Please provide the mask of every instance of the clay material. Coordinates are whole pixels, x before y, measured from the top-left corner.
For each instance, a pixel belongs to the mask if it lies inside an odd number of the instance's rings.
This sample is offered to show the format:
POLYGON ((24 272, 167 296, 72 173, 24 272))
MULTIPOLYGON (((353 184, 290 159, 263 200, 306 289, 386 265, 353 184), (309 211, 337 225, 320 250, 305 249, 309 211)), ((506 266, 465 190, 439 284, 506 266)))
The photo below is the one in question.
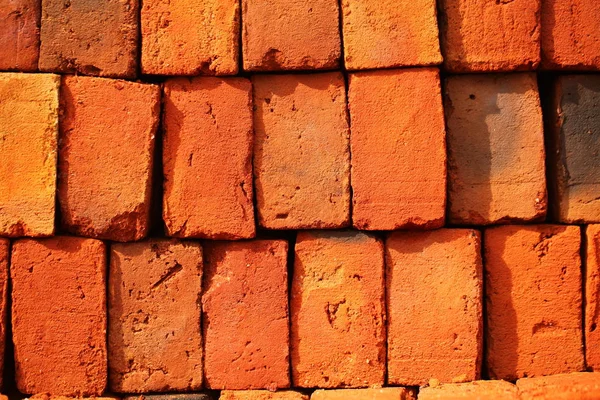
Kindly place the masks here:
POLYGON ((433 387, 427 387, 419 390, 418 400, 481 400, 485 399, 504 400, 519 400, 519 394, 516 386, 511 383, 503 381, 472 381, 474 382, 451 384, 445 384, 433 387))
POLYGON ((321 390, 316 390, 311 396, 311 400, 416 400, 416 393, 414 389, 396 387, 398 388, 384 388, 362 389, 321 390))
POLYGON ((600 398, 600 373, 585 373, 580 373, 562 374, 544 377, 519 379, 516 384, 519 390, 521 400, 544 400, 548 399, 557 400, 594 400, 600 398))
POLYGON ((37 70, 40 44, 39 30, 39 22, 41 14, 41 5, 39 1, 35 0, 11 0, 0 3, 0 70, 33 71, 37 70))
POLYGON ((309 396, 293 391, 282 391, 274 392, 263 390, 254 390, 250 391, 222 391, 219 399, 222 400, 308 400, 309 396))
POLYGON ((9 257, 10 251, 10 242, 6 239, 0 239, 0 385, 2 385, 5 359, 6 337, 7 328, 8 304, 9 257))
POLYGON ((600 330, 598 326, 600 323, 600 225, 589 225, 586 229, 586 242, 585 289, 585 338, 586 366, 590 369, 600 371, 600 330))
POLYGON ((150 395, 146 394, 142 395, 124 397, 123 400, 210 400, 212 399, 209 395, 200 393, 187 393, 185 394, 154 394, 150 395))

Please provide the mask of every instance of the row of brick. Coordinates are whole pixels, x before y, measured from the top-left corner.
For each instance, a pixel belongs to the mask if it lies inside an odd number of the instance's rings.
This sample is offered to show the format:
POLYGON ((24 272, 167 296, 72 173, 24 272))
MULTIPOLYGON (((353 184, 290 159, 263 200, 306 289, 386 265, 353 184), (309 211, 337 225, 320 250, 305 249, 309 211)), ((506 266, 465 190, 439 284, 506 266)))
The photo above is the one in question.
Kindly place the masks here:
MULTIPOLYGON (((544 221, 548 212, 543 119, 535 74, 452 76, 445 80, 445 116, 438 70, 427 68, 350 73, 348 100, 342 73, 334 72, 305 75, 258 75, 252 78, 175 78, 164 83, 162 97, 162 137, 163 215, 167 236, 218 239, 253 238, 257 224, 266 229, 333 229, 353 226, 362 230, 391 230, 411 228, 440 228, 446 221, 461 225, 484 225, 511 222, 544 221)), ((61 228, 76 235, 119 241, 139 240, 149 234, 153 177, 156 134, 161 114, 160 86, 105 78, 40 74, 0 73, 2 140, 0 150, 0 236, 43 236, 55 233, 55 196, 58 192, 61 228)), ((547 119, 550 194, 555 206, 550 221, 569 223, 600 223, 600 156, 597 150, 600 127, 600 75, 569 75, 557 77, 547 119)))
MULTIPOLYGON (((112 245, 107 249, 102 241, 62 236, 43 239, 20 239, 12 243, 10 270, 12 293, 12 328, 18 389, 27 394, 100 395, 108 386, 115 392, 136 393, 209 389, 356 388, 382 385, 421 386, 431 382, 453 383, 480 379, 482 366, 492 378, 508 380, 600 368, 600 331, 596 330, 600 307, 600 225, 587 226, 587 260, 584 291, 582 287, 581 232, 578 226, 544 225, 521 226, 514 225, 485 229, 483 250, 480 231, 465 229, 447 229, 425 232, 394 232, 383 240, 361 232, 300 231, 292 251, 294 259, 288 300, 288 243, 283 240, 263 240, 203 243, 163 239, 112 245), (484 334, 484 305, 488 324, 484 334), (585 292, 585 314, 581 310, 585 292)), ((5 311, 9 244, 6 239, 0 244, 5 311)))
POLYGON ((240 52, 244 71, 253 71, 333 69, 342 65, 351 70, 411 66, 444 65, 453 72, 532 70, 540 64, 547 69, 600 70, 600 4, 593 0, 441 0, 438 17, 435 0, 393 1, 341 0, 341 10, 337 0, 306 0, 299 2, 284 0, 240 0, 222 0, 209 0, 198 3, 185 0, 150 0, 142 2, 137 0, 13 0, 0 5, 0 70, 36 71, 78 73, 116 77, 135 77, 138 63, 142 74, 178 75, 217 74, 230 75, 238 73, 240 52))

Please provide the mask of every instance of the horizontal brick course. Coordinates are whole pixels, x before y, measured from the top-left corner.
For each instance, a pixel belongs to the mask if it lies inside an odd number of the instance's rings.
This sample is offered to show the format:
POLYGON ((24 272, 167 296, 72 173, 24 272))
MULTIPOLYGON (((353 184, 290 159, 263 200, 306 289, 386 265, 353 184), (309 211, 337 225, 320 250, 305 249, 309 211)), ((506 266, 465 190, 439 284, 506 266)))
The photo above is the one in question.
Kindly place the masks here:
POLYGON ((352 389, 330 390, 316 390, 311 396, 311 400, 416 400, 416 394, 414 389, 406 388, 385 388, 379 389, 374 388, 370 389, 352 389))
POLYGON ((309 396, 293 391, 279 391, 275 392, 263 390, 253 390, 249 391, 222 391, 221 393, 220 400, 308 400, 309 396))
POLYGON ((553 399, 570 400, 588 399, 590 400, 600 398, 600 373, 573 373, 569 374, 560 374, 552 376, 532 378, 519 379, 516 384, 519 390, 521 400, 553 399))
POLYGON ((448 400, 452 399, 471 400, 491 399, 500 400, 520 400, 518 390, 514 384, 504 381, 473 381, 475 382, 452 384, 447 384, 423 388, 419 392, 418 400, 448 400))

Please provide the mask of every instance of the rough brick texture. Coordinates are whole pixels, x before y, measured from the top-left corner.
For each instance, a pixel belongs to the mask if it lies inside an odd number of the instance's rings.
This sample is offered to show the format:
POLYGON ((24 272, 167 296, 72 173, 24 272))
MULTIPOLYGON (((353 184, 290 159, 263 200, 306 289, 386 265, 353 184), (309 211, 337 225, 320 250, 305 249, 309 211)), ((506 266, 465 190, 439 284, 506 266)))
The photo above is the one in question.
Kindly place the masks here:
POLYGON ((160 94, 158 86, 102 78, 80 77, 64 77, 61 93, 61 108, 63 113, 61 121, 61 139, 59 147, 59 167, 58 194, 64 227, 71 232, 80 235, 118 241, 128 241, 140 239, 147 234, 149 227, 151 180, 155 133, 158 123, 160 104, 160 94))
POLYGON ((445 67, 452 72, 479 72, 529 70, 536 69, 540 61, 540 14, 541 0, 441 0, 440 7, 441 43, 445 67))
POLYGON ((0 239, 0 387, 3 381, 3 376, 5 356, 7 326, 8 304, 8 283, 10 242, 6 239, 0 239))
POLYGON ((480 232, 472 230, 444 229, 426 233, 402 232, 391 233, 386 242, 388 329, 388 382, 395 385, 412 386, 421 386, 434 379, 440 382, 461 382, 479 379, 483 337, 482 310, 482 262, 480 254, 480 232))
POLYGON ((514 225, 491 228, 484 232, 485 239, 487 323, 487 368, 491 378, 511 380, 518 378, 578 371, 583 370, 582 337, 582 311, 580 245, 580 228, 575 226, 543 225, 522 226, 514 225))
POLYGON ((137 18, 139 4, 138 0, 42 0, 41 37, 39 68, 44 71, 119 77, 132 77, 136 75, 137 61, 138 22, 137 18))
POLYGON ((202 354, 200 297, 202 282, 202 250, 199 243, 155 239, 150 241, 124 244, 114 244, 111 249, 108 293, 109 307, 109 323, 108 346, 110 364, 109 375, 111 389, 116 392, 136 393, 172 391, 188 391, 200 389, 202 382, 202 354))
POLYGON ((255 131, 254 168, 259 225, 271 229, 310 229, 339 228, 349 225, 350 188, 349 132, 346 107, 344 79, 340 72, 308 75, 279 75, 275 76, 259 75, 253 77, 255 110, 254 117, 255 131))
POLYGON ((600 154, 598 150, 600 141, 600 75, 565 75, 556 78, 548 123, 549 129, 551 161, 549 165, 552 177, 554 216, 558 221, 570 223, 600 222, 600 200, 598 196, 600 189, 600 154))
POLYGON ((207 394, 199 393, 185 393, 181 394, 154 394, 148 395, 148 394, 133 396, 128 396, 123 398, 123 400, 212 400, 213 398, 207 394))
POLYGON ((106 331, 106 304, 105 285, 106 251, 103 243, 93 239, 58 236, 47 239, 22 239, 13 243, 11 259, 12 301, 12 327, 16 369, 16 383, 20 392, 30 394, 49 392, 55 395, 75 396, 98 395, 103 393, 107 380, 106 331))
POLYGON ((456 76, 448 78, 445 92, 448 145, 449 221, 458 224, 481 225, 519 221, 543 220, 546 213, 545 157, 542 116, 535 74, 513 74, 509 75, 482 75, 456 76))
POLYGON ((141 71, 145 74, 176 75, 194 75, 201 74, 232 75, 238 72, 239 5, 238 0, 207 0, 200 2, 191 2, 187 0, 144 0, 141 11, 141 71))
POLYGON ((572 373, 543 377, 519 379, 516 384, 519 390, 521 400, 544 400, 548 399, 559 400, 592 400, 600 398, 600 373, 572 373))
POLYGON ((406 388, 374 388, 370 389, 352 389, 330 390, 316 390, 311 396, 311 400, 416 400, 416 394, 414 389, 406 388))
POLYGON ((242 20, 243 24, 242 37, 243 61, 244 69, 254 71, 325 69, 338 67, 341 55, 341 44, 338 19, 339 13, 338 0, 306 0, 297 2, 285 0, 242 0, 242 20))
POLYGON ((38 0, 10 0, 4 1, 0 4, 0 70, 33 71, 37 70, 38 63, 40 40, 39 33, 39 23, 41 12, 41 6, 38 0))
POLYGON ((219 399, 222 400, 308 400, 310 396, 294 391, 282 391, 274 392, 263 390, 252 390, 248 391, 222 391, 219 399))
POLYGON ((436 0, 420 0, 410 1, 380 0, 375 2, 368 0, 341 0, 342 12, 345 67, 351 70, 406 66, 429 65, 441 64, 442 59, 438 37, 438 27, 436 15, 436 0))
POLYGON ((410 227, 431 228, 443 226, 445 212, 446 178, 445 130, 438 69, 403 70, 356 73, 350 75, 349 94, 349 104, 351 119, 352 177, 353 199, 353 223, 356 228, 368 230, 391 230, 410 227))
POLYGON ((216 239, 231 239, 250 238, 255 235, 253 196, 252 161, 253 134, 251 84, 245 78, 205 78, 167 80, 165 84, 165 95, 163 117, 163 128, 164 201, 163 216, 169 236, 198 237, 216 239))
POLYGON ((291 367, 294 386, 330 388, 345 387, 363 387, 384 384, 386 354, 384 287, 384 265, 383 242, 372 236, 355 232, 332 232, 313 231, 298 233, 295 249, 294 272, 291 290, 291 367))
POLYGON ((34 400, 120 400, 120 398, 112 396, 107 396, 95 397, 97 396, 89 397, 75 397, 61 396, 51 395, 47 393, 40 394, 36 394, 28 398, 34 400))
POLYGON ((485 399, 504 400, 519 400, 519 394, 515 385, 505 381, 476 381, 467 383, 448 384, 420 389, 418 399, 423 400, 481 400, 485 399))
POLYGON ((586 229, 586 246, 585 285, 585 314, 584 318, 585 324, 585 338, 586 366, 593 370, 600 371, 600 329, 597 328, 600 323, 600 225, 589 225, 586 229))
POLYGON ((60 78, 55 75, 4 73, 0 75, 0 172, 0 236, 46 236, 54 233, 58 120, 59 86, 60 78))
POLYGON ((289 340, 287 280, 287 242, 280 240, 261 240, 241 242, 214 242, 205 244, 205 276, 202 301, 203 307, 203 332, 205 343, 205 371, 206 387, 213 389, 273 389, 289 387, 289 340))

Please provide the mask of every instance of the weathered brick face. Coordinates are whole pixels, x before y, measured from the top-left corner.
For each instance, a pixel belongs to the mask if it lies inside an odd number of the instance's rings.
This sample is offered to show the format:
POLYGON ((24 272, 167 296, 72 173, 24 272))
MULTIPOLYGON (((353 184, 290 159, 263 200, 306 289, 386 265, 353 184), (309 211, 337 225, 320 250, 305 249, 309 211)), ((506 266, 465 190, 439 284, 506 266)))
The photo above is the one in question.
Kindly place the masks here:
POLYGON ((595 224, 587 226, 586 233, 586 251, 585 286, 584 290, 585 300, 584 318, 585 324, 584 328, 585 342, 585 355, 587 367, 597 371, 600 370, 600 329, 597 328, 600 323, 600 225, 595 224))
POLYGON ((8 1, 3 1, 0 5, 0 70, 33 71, 37 70, 40 44, 40 28, 39 23, 41 12, 40 2, 36 0, 12 0, 8 1))

